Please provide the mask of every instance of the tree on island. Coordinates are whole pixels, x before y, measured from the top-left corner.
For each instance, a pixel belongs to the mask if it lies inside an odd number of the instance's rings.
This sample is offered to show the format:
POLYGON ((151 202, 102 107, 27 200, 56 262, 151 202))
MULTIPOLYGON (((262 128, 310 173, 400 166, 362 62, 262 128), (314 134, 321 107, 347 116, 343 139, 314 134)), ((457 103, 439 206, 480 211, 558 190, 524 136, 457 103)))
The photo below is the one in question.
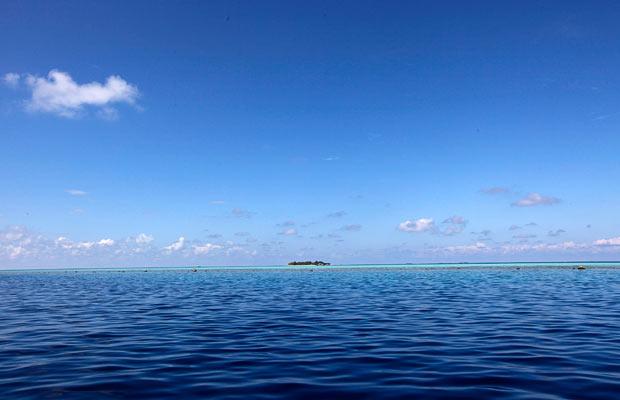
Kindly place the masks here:
POLYGON ((289 262, 288 265, 296 266, 300 265, 304 265, 323 266, 328 266, 332 264, 326 262, 320 261, 291 261, 293 262, 289 262))

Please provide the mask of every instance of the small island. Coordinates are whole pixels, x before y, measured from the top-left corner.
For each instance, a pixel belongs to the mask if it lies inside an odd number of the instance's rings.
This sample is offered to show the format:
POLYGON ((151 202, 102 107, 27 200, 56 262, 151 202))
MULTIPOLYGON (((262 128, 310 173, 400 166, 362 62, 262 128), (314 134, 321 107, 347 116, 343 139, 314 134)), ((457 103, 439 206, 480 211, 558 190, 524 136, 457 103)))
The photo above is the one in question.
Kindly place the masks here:
POLYGON ((318 266, 330 266, 331 264, 326 262, 320 261, 293 261, 288 263, 288 265, 293 266, 303 266, 307 265, 318 266))

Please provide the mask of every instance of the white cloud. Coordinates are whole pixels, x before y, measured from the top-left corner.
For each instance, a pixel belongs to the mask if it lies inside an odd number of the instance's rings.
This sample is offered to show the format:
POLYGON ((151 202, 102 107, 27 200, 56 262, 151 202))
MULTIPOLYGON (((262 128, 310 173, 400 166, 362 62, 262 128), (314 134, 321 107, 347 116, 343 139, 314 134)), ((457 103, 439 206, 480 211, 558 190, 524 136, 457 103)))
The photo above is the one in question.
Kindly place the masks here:
POLYGON ((2 78, 3 83, 7 86, 12 88, 16 88, 19 84, 20 78, 21 78, 19 74, 15 73, 6 73, 2 78))
POLYGON ((429 218, 421 218, 416 220, 410 221, 412 220, 407 220, 399 224, 398 229, 404 232, 425 232, 434 229, 434 223, 433 219, 429 218))
POLYGON ((168 254, 170 254, 174 252, 176 252, 184 248, 185 244, 185 238, 181 236, 178 240, 163 248, 164 252, 168 254))
POLYGON ((605 239, 600 239, 593 242, 597 246, 620 246, 620 236, 618 237, 609 238, 605 239))
POLYGON ((72 189, 67 189, 66 192, 67 193, 73 196, 75 196, 79 197, 87 195, 87 192, 83 191, 84 190, 72 189))
POLYGON ((140 234, 136 236, 135 241, 138 244, 147 244, 151 243, 154 239, 155 238, 151 235, 146 234, 144 233, 140 233, 140 234))
POLYGON ((110 246, 114 245, 115 241, 112 239, 106 238, 108 239, 101 239, 98 243, 98 245, 107 247, 110 246))
POLYGON ((25 80, 26 84, 31 91, 31 97, 27 102, 27 109, 34 112, 45 112, 54 114, 64 117, 76 117, 86 106, 96 108, 106 116, 116 115, 112 105, 116 103, 134 104, 139 95, 138 88, 118 76, 109 76, 104 83, 94 82, 80 84, 76 83, 68 73, 55 70, 51 70, 46 77, 28 75, 25 80))
POLYGON ((529 193, 528 195, 512 203, 512 206, 523 207, 528 207, 542 205, 551 205, 559 203, 561 200, 558 198, 550 196, 544 196, 538 193, 529 193))
POLYGON ((327 214, 328 219, 329 218, 339 218, 345 216, 347 213, 343 210, 339 210, 341 211, 337 211, 327 214))
POLYGON ((214 250, 220 249, 223 247, 222 246, 210 243, 206 243, 204 244, 198 245, 194 245, 193 247, 193 251, 195 255, 205 255, 209 253, 214 250))
POLYGON ((566 232, 566 231, 562 229, 558 229, 556 230, 552 230, 548 232, 548 236, 552 237, 556 237, 561 235, 562 234, 566 232))

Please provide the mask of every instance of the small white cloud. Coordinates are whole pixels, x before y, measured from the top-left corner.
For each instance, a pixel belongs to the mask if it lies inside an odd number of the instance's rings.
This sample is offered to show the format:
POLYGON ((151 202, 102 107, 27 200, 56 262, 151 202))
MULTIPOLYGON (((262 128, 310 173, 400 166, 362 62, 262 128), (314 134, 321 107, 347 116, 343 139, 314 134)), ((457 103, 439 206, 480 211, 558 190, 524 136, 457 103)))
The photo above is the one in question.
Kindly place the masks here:
POLYGON ((7 86, 12 88, 16 88, 19 84, 20 78, 21 78, 19 74, 15 73, 6 73, 2 78, 3 83, 7 86))
POLYGON ((98 243, 99 247, 100 246, 106 247, 114 245, 115 241, 112 239, 106 238, 108 239, 101 239, 98 243))
POLYGON ((434 229, 434 223, 433 219, 429 218, 421 218, 416 220, 410 221, 412 220, 407 220, 399 224, 398 229, 404 232, 424 232, 429 231, 434 229))
POLYGON ((620 236, 618 237, 609 238, 605 239, 600 239, 593 242, 597 246, 620 246, 620 236))
POLYGON ((183 237, 179 237, 179 239, 169 245, 164 247, 163 249, 165 253, 170 254, 174 252, 176 252, 184 248, 185 244, 185 238, 183 237))
POLYGON ((199 245, 195 245, 193 246, 193 250, 195 255, 205 255, 209 253, 214 250, 216 250, 222 248, 222 246, 210 243, 204 243, 206 244, 199 245))
POLYGON ((223 200, 214 200, 210 201, 210 204, 215 205, 220 205, 225 204, 225 201, 223 200))
POLYGON ((106 116, 117 115, 111 105, 117 103, 134 104, 139 95, 137 88, 118 76, 109 76, 104 84, 97 82, 81 84, 76 83, 68 73, 55 70, 51 70, 46 77, 42 77, 30 75, 26 77, 26 83, 31 91, 31 97, 27 103, 27 109, 34 112, 45 112, 54 114, 64 117, 75 117, 87 106, 97 108, 106 116))
POLYGON ((289 228, 279 233, 282 235, 289 236, 293 236, 297 235, 297 230, 294 228, 289 228))
POLYGON ((551 205, 559 203, 561 200, 558 198, 550 196, 544 196, 538 193, 529 193, 528 195, 512 203, 512 206, 521 207, 528 207, 542 205, 551 205))
POLYGON ((87 192, 83 191, 84 190, 72 189, 67 189, 66 192, 67 193, 73 196, 79 197, 88 195, 87 194, 87 192))
POLYGON ((558 229, 556 230, 552 230, 548 232, 548 236, 552 237, 556 237, 561 235, 562 234, 566 232, 566 231, 562 229, 558 229))
POLYGON ((140 234, 136 236, 135 241, 138 244, 147 244, 151 243, 154 239, 155 238, 151 235, 146 234, 144 233, 140 233, 140 234))

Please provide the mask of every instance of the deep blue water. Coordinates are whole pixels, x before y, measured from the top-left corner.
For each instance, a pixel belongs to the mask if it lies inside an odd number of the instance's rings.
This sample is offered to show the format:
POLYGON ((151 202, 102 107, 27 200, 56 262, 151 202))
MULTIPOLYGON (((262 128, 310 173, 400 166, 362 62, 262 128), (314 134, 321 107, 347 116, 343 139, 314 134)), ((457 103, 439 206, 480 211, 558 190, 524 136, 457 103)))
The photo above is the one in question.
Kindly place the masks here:
POLYGON ((502 268, 344 268, 228 269, 152 271, 104 271, 0 272, 0 398, 205 398, 248 399, 405 398, 620 399, 620 268, 520 268, 509 266, 502 268))

